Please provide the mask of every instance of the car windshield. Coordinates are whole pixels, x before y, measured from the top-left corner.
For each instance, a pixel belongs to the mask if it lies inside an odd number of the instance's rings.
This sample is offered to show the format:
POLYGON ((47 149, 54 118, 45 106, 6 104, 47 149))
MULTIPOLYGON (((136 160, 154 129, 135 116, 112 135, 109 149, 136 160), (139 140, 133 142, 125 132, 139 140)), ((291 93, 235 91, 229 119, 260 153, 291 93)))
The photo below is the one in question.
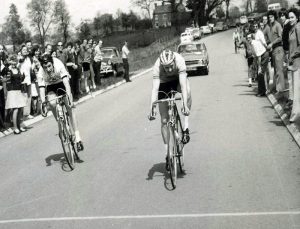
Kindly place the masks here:
POLYGON ((103 57, 109 57, 116 56, 115 50, 111 49, 102 49, 101 52, 102 50, 103 57))
POLYGON ((204 50, 204 48, 202 44, 189 44, 187 45, 181 45, 178 50, 179 53, 192 53, 201 54, 204 50))

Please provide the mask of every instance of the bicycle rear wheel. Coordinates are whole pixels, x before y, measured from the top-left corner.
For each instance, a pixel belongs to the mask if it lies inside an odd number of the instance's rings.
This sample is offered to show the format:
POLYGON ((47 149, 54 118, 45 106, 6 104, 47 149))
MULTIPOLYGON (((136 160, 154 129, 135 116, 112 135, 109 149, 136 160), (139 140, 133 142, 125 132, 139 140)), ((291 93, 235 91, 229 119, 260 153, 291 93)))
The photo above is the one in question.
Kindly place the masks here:
POLYGON ((177 158, 176 160, 177 150, 176 137, 174 131, 174 130, 171 126, 169 130, 170 132, 170 138, 168 146, 168 155, 169 173, 173 189, 175 189, 177 184, 177 158))
POLYGON ((71 140, 72 136, 69 131, 68 128, 66 121, 66 119, 60 119, 59 117, 59 123, 60 131, 59 136, 62 144, 63 152, 64 150, 65 159, 67 163, 71 170, 73 170, 75 167, 75 163, 73 149, 71 140))
POLYGON ((176 121, 175 123, 176 139, 177 151, 177 155, 176 155, 178 159, 179 169, 181 173, 184 173, 184 144, 182 143, 183 135, 183 129, 180 117, 176 106, 175 108, 176 121))

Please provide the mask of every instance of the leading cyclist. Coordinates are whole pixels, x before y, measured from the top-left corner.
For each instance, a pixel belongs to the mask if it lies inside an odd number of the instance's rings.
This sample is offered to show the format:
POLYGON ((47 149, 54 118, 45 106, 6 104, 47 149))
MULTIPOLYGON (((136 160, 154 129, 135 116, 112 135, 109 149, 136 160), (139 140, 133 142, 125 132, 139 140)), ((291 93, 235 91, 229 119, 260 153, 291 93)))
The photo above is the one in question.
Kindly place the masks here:
MULTIPOLYGON (((184 144, 188 143, 190 139, 188 125, 188 119, 190 112, 192 102, 190 86, 186 71, 186 66, 184 58, 179 54, 170 50, 164 50, 160 55, 155 64, 153 68, 153 86, 152 91, 150 112, 149 119, 153 119, 156 113, 156 105, 152 105, 156 100, 161 99, 167 98, 167 94, 174 90, 182 93, 183 101, 183 107, 182 111, 185 116, 184 121, 184 125, 183 142, 184 144)), ((161 118, 161 131, 166 151, 168 150, 167 143, 169 139, 169 132, 167 127, 168 115, 168 103, 159 103, 159 110, 161 118)))
POLYGON ((75 133, 75 140, 78 152, 84 149, 83 145, 78 128, 76 117, 73 108, 73 99, 70 86, 69 79, 70 76, 63 63, 57 58, 53 57, 49 54, 44 54, 40 60, 42 68, 40 66, 37 76, 38 83, 40 91, 40 95, 42 104, 46 101, 46 94, 49 101, 51 110, 56 120, 57 120, 57 116, 55 106, 56 108, 56 102, 55 100, 56 96, 67 94, 68 98, 65 102, 68 113, 70 114, 71 124, 75 133))

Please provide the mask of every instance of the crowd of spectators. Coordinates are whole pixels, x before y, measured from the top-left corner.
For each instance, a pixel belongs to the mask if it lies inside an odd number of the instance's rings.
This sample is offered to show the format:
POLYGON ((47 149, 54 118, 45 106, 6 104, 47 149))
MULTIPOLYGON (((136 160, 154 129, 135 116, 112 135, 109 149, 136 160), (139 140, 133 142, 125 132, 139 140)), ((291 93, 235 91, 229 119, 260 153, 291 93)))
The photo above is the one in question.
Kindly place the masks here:
POLYGON ((23 44, 18 52, 11 54, 8 53, 4 45, 0 45, 0 131, 12 126, 15 134, 17 134, 27 130, 23 123, 24 120, 32 118, 40 113, 39 104, 39 91, 37 83, 37 76, 40 66, 39 58, 46 53, 61 60, 68 70, 70 77, 70 83, 73 97, 75 101, 79 99, 81 95, 89 93, 101 85, 100 71, 102 58, 101 48, 103 44, 101 40, 96 41, 91 39, 85 39, 81 42, 69 43, 63 45, 63 42, 58 42, 56 46, 47 44, 44 50, 38 45, 32 45, 32 42, 28 40, 23 44))
POLYGON ((281 103, 289 116, 289 122, 297 122, 300 118, 300 30, 299 13, 298 9, 292 8, 288 10, 283 9, 279 12, 273 11, 268 11, 267 14, 258 20, 250 22, 242 26, 238 26, 233 35, 234 44, 236 49, 238 43, 243 45, 245 49, 245 55, 248 65, 248 86, 252 88, 253 81, 257 81, 257 92, 256 96, 261 97, 271 93, 273 94, 280 104, 281 103))

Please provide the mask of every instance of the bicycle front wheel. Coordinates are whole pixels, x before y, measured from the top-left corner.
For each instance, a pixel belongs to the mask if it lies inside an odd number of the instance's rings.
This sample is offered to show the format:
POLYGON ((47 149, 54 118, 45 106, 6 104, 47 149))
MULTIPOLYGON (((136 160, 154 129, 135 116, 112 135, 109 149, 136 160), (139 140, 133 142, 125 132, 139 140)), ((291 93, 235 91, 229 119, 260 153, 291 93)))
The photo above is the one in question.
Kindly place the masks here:
POLYGON ((181 173, 184 173, 184 144, 182 143, 183 135, 183 129, 180 117, 176 106, 176 118, 175 127, 176 139, 177 151, 177 155, 176 155, 178 159, 179 169, 181 173))
POLYGON ((60 131, 59 136, 62 144, 63 152, 64 150, 65 159, 67 163, 71 170, 73 170, 75 167, 75 163, 73 150, 74 150, 72 146, 72 142, 71 140, 72 136, 69 131, 67 127, 66 120, 63 120, 59 119, 59 125, 60 131))
POLYGON ((177 158, 176 160, 177 150, 176 137, 174 131, 175 130, 171 127, 169 128, 170 134, 170 138, 168 146, 168 161, 169 173, 173 189, 175 189, 177 184, 177 158))

